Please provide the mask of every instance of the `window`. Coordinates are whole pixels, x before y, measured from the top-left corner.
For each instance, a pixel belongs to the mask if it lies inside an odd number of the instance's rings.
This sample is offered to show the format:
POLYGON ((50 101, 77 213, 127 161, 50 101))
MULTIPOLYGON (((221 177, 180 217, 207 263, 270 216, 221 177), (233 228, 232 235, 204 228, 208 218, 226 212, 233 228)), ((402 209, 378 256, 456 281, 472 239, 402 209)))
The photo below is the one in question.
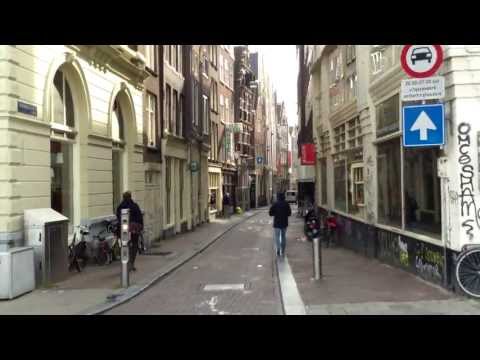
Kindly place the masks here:
POLYGON ((62 70, 58 70, 54 76, 52 94, 53 123, 61 125, 64 127, 73 128, 75 125, 73 101, 71 90, 68 82, 62 70))
POLYGON ((197 81, 194 81, 193 86, 193 100, 192 98, 193 104, 193 111, 194 125, 198 127, 199 125, 199 119, 200 115, 199 110, 199 85, 197 81))
POLYGON ((337 126, 334 130, 334 148, 336 153, 342 151, 346 149, 346 141, 345 124, 344 124, 337 126))
POLYGON ((224 120, 227 124, 228 123, 232 122, 232 116, 230 112, 229 98, 225 97, 225 103, 224 107, 225 113, 224 120))
POLYGON ((218 113, 218 86, 217 82, 213 81, 212 82, 210 92, 210 99, 211 105, 210 103, 211 109, 211 110, 217 113, 218 113))
POLYGON ((177 72, 181 74, 183 74, 183 66, 182 68, 183 63, 182 58, 183 54, 182 49, 182 45, 176 45, 176 65, 175 67, 177 72))
POLYGON ((171 133, 177 135, 177 128, 178 118, 177 120, 178 115, 177 110, 178 98, 178 94, 176 90, 173 90, 172 103, 172 107, 171 126, 171 133))
POLYGON ((206 135, 210 134, 209 133, 210 119, 209 99, 207 96, 203 95, 202 109, 203 115, 202 122, 203 120, 203 133, 206 135))
POLYGON ((209 45, 209 59, 211 63, 216 69, 217 66, 218 45, 209 45))
POLYGON ((224 99, 223 94, 220 94, 219 99, 219 108, 220 120, 221 122, 225 122, 225 112, 224 99))
POLYGON ((345 212, 347 211, 346 198, 346 163, 344 159, 334 161, 334 180, 335 188, 334 186, 335 204, 335 209, 345 212))
POLYGON ((363 169, 362 156, 361 152, 357 154, 351 153, 349 157, 347 167, 348 165, 348 212, 351 214, 362 217, 364 216, 364 201, 365 203, 364 194, 364 180, 363 169))
POLYGON ((177 69, 178 59, 177 45, 170 45, 170 64, 173 68, 177 69))
POLYGON ((171 89, 169 85, 166 85, 165 98, 165 124, 167 132, 171 132, 172 131, 171 122, 171 89))
POLYGON ((401 171, 400 148, 400 139, 398 138, 377 145, 377 170, 378 192, 378 218, 379 222, 389 225, 401 227, 402 223, 401 208, 401 171))
POLYGON ((347 131, 348 139, 347 137, 348 145, 348 149, 354 149, 358 147, 361 147, 363 143, 363 137, 361 124, 359 116, 347 122, 347 131))
POLYGON ((383 52, 382 50, 378 51, 374 51, 371 55, 371 71, 372 75, 378 74, 379 73, 384 69, 385 63, 384 59, 383 52))
POLYGON ((322 205, 327 204, 328 199, 327 198, 328 189, 327 188, 327 163, 326 158, 322 158, 324 159, 320 159, 320 172, 321 192, 321 198, 320 200, 322 205))
POLYGON ((171 58, 170 45, 164 45, 164 57, 166 62, 170 64, 171 62, 171 58))
POLYGON ((357 96, 358 77, 356 73, 351 74, 347 79, 346 90, 346 99, 347 101, 355 99, 357 96))
POLYGON ((219 57, 219 75, 220 81, 224 82, 225 83, 224 68, 225 68, 224 63, 224 59, 222 54, 220 54, 219 57))
POLYGON ((184 218, 184 203, 183 205, 184 199, 184 187, 185 167, 185 160, 180 160, 179 163, 179 199, 179 205, 180 219, 183 220, 184 218))
POLYGON ((112 128, 111 130, 112 134, 112 138, 114 142, 122 142, 124 139, 124 126, 122 112, 117 100, 115 100, 112 111, 112 125, 111 123, 112 128))
POLYGON ((156 64, 156 46, 154 45, 145 45, 145 49, 146 65, 149 69, 155 72, 157 71, 156 64))
POLYGON ((380 104, 376 107, 377 131, 377 138, 388 134, 393 133, 399 130, 399 98, 398 94, 380 104))
POLYGON ((172 158, 168 157, 167 156, 166 161, 165 181, 166 183, 166 205, 165 203, 166 220, 167 224, 171 224, 173 222, 172 218, 171 203, 171 184, 172 178, 171 180, 172 174, 172 158))
POLYGON ((147 123, 146 125, 148 146, 156 147, 157 143, 157 136, 156 132, 157 120, 157 97, 151 93, 147 93, 147 123))
POLYGON ((437 160, 439 156, 439 150, 432 148, 404 148, 404 175, 405 217, 405 228, 408 230, 437 237, 441 236, 441 208, 440 179, 437 175, 437 160))
POLYGON ((177 130, 177 135, 183 137, 184 135, 183 131, 184 113, 184 108, 185 104, 184 101, 184 97, 181 93, 178 106, 178 111, 177 130))

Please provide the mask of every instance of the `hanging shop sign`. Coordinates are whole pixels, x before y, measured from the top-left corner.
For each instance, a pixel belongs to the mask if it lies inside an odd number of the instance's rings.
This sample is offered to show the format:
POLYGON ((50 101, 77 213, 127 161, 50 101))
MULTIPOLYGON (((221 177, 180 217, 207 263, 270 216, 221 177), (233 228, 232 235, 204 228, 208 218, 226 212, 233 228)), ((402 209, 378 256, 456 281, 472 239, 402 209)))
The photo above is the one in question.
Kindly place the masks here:
POLYGON ((316 153, 315 144, 302 144, 301 149, 301 165, 315 165, 315 157, 316 153))

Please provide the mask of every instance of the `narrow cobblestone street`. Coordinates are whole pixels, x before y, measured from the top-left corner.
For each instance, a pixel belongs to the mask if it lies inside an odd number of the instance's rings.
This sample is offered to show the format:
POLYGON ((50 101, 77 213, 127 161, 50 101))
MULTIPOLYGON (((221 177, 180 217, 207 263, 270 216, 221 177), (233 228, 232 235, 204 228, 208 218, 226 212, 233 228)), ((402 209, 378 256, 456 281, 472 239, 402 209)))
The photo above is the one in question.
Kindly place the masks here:
POLYGON ((278 315, 282 314, 282 309, 272 248, 272 222, 266 212, 261 212, 225 234, 218 241, 163 280, 154 285, 144 293, 124 304, 111 310, 108 314, 211 314, 230 315, 251 314, 278 315))

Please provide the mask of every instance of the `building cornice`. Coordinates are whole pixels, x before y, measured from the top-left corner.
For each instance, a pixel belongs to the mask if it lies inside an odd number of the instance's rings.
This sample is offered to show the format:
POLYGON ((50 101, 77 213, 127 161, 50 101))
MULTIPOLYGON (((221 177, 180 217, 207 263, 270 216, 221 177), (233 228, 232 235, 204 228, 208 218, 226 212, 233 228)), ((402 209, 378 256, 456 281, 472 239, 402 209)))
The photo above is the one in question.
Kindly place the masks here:
POLYGON ((85 54, 92 65, 104 72, 108 70, 133 83, 139 88, 143 88, 143 81, 150 76, 149 72, 146 69, 143 55, 130 49, 125 45, 78 45, 79 49, 85 50, 85 54))

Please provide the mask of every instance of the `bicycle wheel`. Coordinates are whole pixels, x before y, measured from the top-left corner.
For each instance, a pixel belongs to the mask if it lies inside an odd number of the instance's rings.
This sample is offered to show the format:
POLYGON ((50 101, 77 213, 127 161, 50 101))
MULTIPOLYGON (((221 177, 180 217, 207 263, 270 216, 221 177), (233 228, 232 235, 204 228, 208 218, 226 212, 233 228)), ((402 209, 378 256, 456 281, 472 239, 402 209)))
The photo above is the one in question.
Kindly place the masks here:
POLYGON ((462 291, 471 296, 476 298, 480 298, 480 248, 476 248, 468 251, 461 255, 457 262, 456 271, 456 280, 462 291))

